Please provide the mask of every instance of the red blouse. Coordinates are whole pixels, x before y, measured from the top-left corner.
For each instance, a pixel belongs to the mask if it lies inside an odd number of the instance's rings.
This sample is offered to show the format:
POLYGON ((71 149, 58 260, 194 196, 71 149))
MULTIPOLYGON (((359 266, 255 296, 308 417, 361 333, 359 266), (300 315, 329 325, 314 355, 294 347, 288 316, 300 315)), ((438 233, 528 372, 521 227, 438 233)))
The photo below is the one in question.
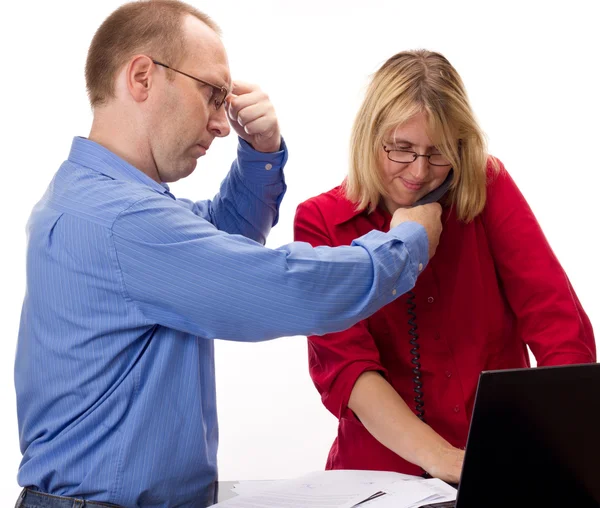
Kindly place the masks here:
MULTIPOLYGON (((424 410, 427 423, 454 446, 465 447, 480 371, 530 366, 526 346, 530 346, 539 366, 596 362, 596 350, 592 327, 571 285, 526 201, 505 169, 501 168, 497 174, 489 168, 488 196, 484 212, 468 224, 458 220, 453 209, 445 208, 442 216, 443 230, 437 252, 419 278, 414 289, 422 371, 424 410)), ((418 475, 421 468, 407 462, 373 438, 347 406, 356 379, 365 371, 380 371, 409 406, 415 409, 406 294, 344 332, 308 337, 310 373, 326 407, 339 419, 338 435, 329 453, 326 469, 386 470, 418 475)), ((301 203, 297 210, 294 227, 296 240, 331 246, 348 245, 355 239, 374 229, 388 231, 391 215, 380 208, 372 213, 354 211, 354 205, 345 198, 341 186, 301 203)))

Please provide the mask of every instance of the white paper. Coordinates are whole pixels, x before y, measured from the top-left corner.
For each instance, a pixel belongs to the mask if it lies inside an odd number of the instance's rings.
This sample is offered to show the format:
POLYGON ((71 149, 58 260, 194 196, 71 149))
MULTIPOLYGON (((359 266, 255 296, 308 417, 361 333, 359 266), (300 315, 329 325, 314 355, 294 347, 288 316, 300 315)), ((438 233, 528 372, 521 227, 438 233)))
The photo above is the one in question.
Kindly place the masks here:
POLYGON ((416 508, 425 504, 456 500, 457 490, 438 479, 425 479, 419 478, 415 480, 402 481, 390 483, 384 490, 389 494, 360 505, 365 508, 416 508))
POLYGON ((391 472, 351 470, 334 470, 310 473, 298 478, 288 480, 240 482, 232 490, 241 495, 218 504, 220 508, 350 508, 355 504, 365 500, 380 490, 386 494, 364 503, 359 508, 413 508, 426 503, 448 501, 456 499, 456 490, 438 479, 425 480, 420 477, 391 472))
POLYGON ((390 483, 407 480, 423 480, 418 476, 408 475, 394 472, 382 471, 360 470, 328 470, 309 473, 295 480, 286 480, 289 481, 308 481, 313 483, 326 484, 333 484, 352 485, 358 483, 364 484, 371 483, 390 483))
POLYGON ((260 493, 273 487, 277 485, 278 481, 276 480, 251 480, 249 481, 243 481, 235 484, 231 490, 238 495, 248 495, 260 493))
POLYGON ((282 488, 272 488, 263 492, 235 497, 214 506, 221 508, 349 508, 355 504, 369 497, 376 492, 371 485, 355 485, 350 489, 341 487, 337 485, 322 485, 307 483, 303 483, 293 486, 289 485, 282 488))

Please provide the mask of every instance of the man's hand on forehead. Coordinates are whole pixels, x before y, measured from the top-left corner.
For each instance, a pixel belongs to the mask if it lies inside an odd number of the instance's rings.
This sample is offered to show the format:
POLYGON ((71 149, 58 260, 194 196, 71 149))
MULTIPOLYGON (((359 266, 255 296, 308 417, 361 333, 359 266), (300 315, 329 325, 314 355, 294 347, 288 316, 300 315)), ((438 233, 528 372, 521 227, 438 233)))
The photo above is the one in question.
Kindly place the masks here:
POLYGON ((226 107, 230 123, 232 127, 240 137, 252 145, 255 150, 263 152, 274 152, 280 150, 281 136, 275 110, 267 94, 261 90, 258 86, 239 81, 234 81, 232 86, 231 93, 227 98, 226 107))

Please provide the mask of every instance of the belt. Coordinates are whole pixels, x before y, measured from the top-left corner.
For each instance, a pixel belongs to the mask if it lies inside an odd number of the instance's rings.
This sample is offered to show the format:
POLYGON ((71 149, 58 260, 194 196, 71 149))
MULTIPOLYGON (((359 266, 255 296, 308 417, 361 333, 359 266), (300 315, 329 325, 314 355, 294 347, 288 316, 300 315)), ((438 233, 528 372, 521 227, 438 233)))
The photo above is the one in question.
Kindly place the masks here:
POLYGON ((51 508, 84 508, 88 507, 121 508, 117 505, 113 504, 68 497, 51 495, 25 488, 22 492, 16 505, 16 508, 18 508, 26 502, 33 503, 37 502, 42 506, 47 506, 50 504, 51 508))

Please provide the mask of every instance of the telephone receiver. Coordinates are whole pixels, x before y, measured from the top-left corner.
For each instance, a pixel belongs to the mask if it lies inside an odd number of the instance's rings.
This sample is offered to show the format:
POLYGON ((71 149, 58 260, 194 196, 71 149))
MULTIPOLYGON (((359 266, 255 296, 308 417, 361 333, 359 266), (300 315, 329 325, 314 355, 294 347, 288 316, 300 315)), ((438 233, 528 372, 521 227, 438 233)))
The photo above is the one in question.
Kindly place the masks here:
POLYGON ((451 169, 443 183, 435 189, 424 196, 412 205, 412 207, 418 206, 439 201, 447 192, 453 180, 453 170, 451 169))

